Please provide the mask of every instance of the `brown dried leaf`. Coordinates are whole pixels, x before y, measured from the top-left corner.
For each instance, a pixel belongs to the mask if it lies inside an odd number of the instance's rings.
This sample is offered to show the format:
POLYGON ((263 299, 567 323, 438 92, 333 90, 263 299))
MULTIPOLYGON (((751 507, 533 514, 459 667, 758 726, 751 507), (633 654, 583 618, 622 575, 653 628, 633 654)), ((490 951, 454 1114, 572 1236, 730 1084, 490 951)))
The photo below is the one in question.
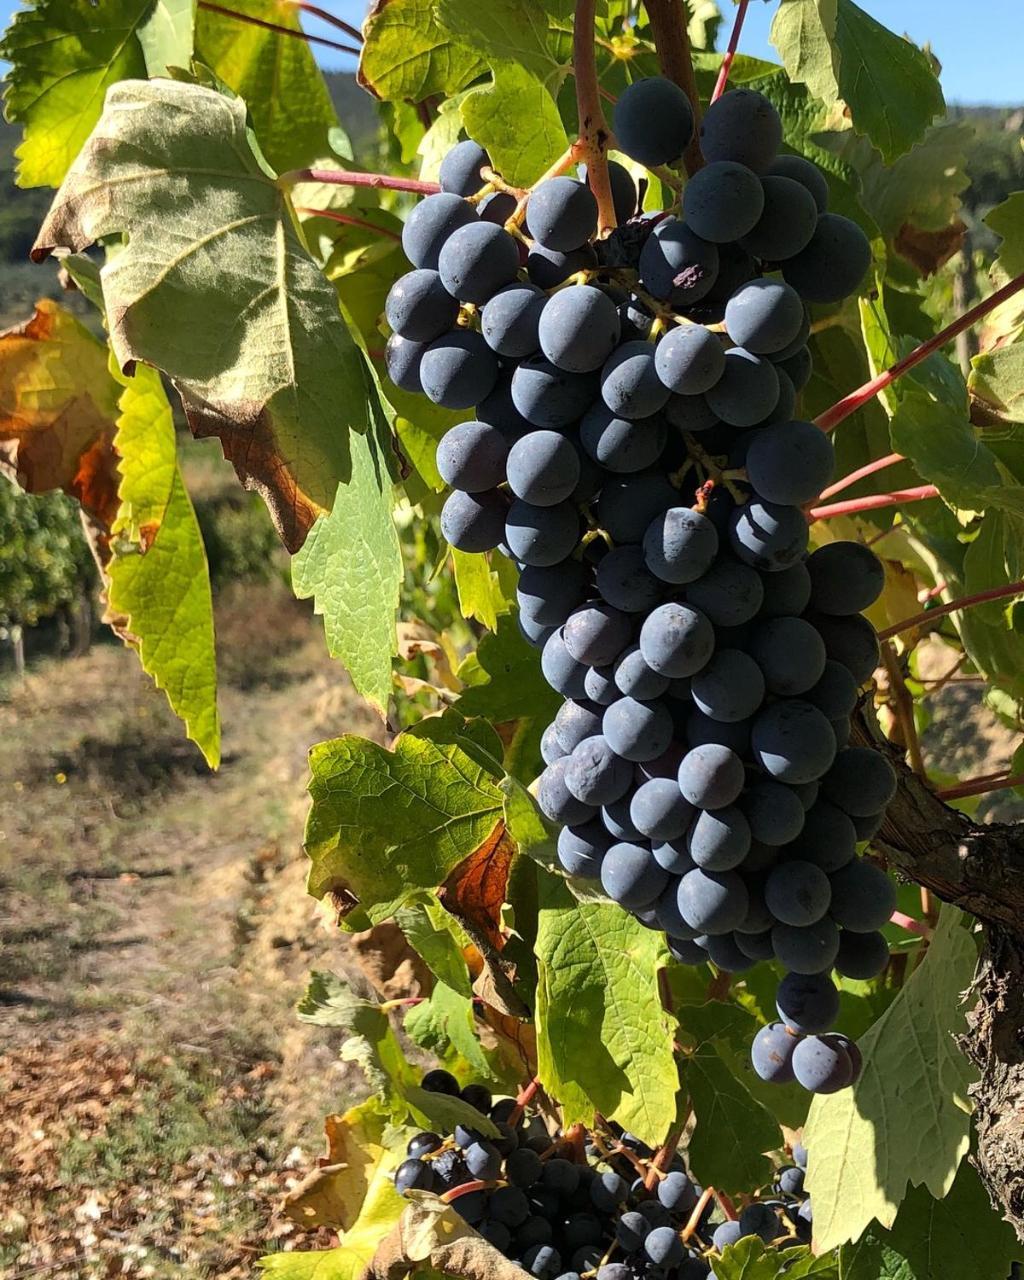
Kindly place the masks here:
POLYGON ((453 870, 439 894, 446 909, 478 929, 496 950, 501 951, 506 943, 501 926, 501 910, 506 900, 509 872, 518 847, 507 831, 504 821, 500 821, 482 845, 453 870))
POLYGON ((381 1243, 370 1263, 360 1276, 360 1280, 401 1280, 419 1263, 428 1261, 432 1270, 464 1280, 528 1280, 528 1273, 507 1259, 470 1227, 453 1208, 436 1197, 422 1193, 413 1193, 414 1199, 390 1233, 381 1243))
POLYGON ((967 228, 960 218, 940 230, 926 230, 905 222, 898 231, 894 241, 895 250, 913 265, 924 278, 933 275, 962 248, 967 228))
POLYGON ((326 1226, 343 1231, 349 1230, 356 1221, 370 1185, 379 1172, 396 1164, 399 1159, 380 1144, 385 1119, 374 1110, 374 1099, 351 1109, 343 1115, 333 1114, 326 1117, 325 1125, 328 1153, 317 1168, 285 1197, 284 1210, 286 1215, 301 1226, 309 1229, 326 1226))

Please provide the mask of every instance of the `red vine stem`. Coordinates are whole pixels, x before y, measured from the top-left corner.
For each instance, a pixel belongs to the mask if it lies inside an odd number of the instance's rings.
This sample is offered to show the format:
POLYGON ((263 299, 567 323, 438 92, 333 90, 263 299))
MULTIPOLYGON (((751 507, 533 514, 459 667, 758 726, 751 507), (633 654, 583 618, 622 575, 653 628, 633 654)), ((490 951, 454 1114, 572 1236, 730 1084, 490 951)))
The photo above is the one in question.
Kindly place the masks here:
POLYGON ((312 168, 304 168, 286 172, 278 177, 278 184, 286 186, 301 183, 322 183, 326 185, 337 185, 397 190, 424 195, 435 194, 441 190, 439 184, 420 180, 395 177, 382 174, 312 168))
POLYGON ((837 516, 856 514, 860 512, 929 499, 938 496, 939 490, 933 485, 924 485, 919 487, 868 496, 812 508, 810 514, 811 520, 826 519, 837 516))
POLYGON ((879 640, 883 641, 919 625, 975 605, 1004 599, 1024 593, 1024 581, 1018 581, 1013 583, 964 596, 952 601, 921 612, 898 622, 878 633, 879 640))
POLYGON ((897 453, 892 453, 865 465, 846 475, 823 490, 819 496, 822 499, 829 498, 851 486, 861 480, 877 472, 904 460, 904 456, 897 453))
POLYGON ((587 182, 598 204, 598 236, 603 236, 616 227, 616 222, 607 162, 607 151, 610 135, 598 89, 595 48, 595 22, 596 0, 577 0, 573 33, 573 63, 579 124, 579 145, 587 170, 587 182))
POLYGON ((691 105, 694 123, 693 135, 684 154, 684 163, 688 175, 695 173, 704 163, 699 144, 699 128, 701 120, 701 104, 692 62, 687 27, 687 11, 682 0, 644 0, 663 74, 678 85, 685 93, 691 105))
POLYGON ((815 419, 817 425, 827 431, 833 428, 910 370, 998 306, 1024 288, 1024 274, 1021 274, 964 314, 951 324, 896 363, 842 399, 815 419))
POLYGON ((303 40, 308 43, 331 48, 358 57, 360 50, 325 37, 311 35, 298 29, 266 20, 222 6, 210 0, 198 0, 198 7, 202 9, 283 35, 303 40))
POLYGON ((938 790, 935 794, 943 800, 950 800, 985 794, 1015 787, 1024 786, 1024 774, 1018 774, 993 781, 989 778, 979 778, 946 789, 938 790))
POLYGON ((526 1108, 537 1092, 540 1086, 540 1080, 539 1076, 533 1079, 519 1094, 516 1099, 516 1104, 508 1119, 508 1124, 514 1128, 520 1121, 526 1108))
POLYGON ((909 932, 927 939, 932 936, 932 930, 929 925, 899 911, 894 911, 890 917, 891 923, 909 932))
POLYGON ((388 228, 381 227, 368 220, 337 212, 333 210, 319 209, 303 206, 295 206, 296 213, 324 218, 342 224, 367 229, 381 236, 400 242, 401 238, 400 234, 388 228))
POLYGON ((342 19, 312 3, 307 0, 291 0, 295 7, 310 14, 326 23, 343 31, 361 44, 364 42, 362 32, 342 19))
POLYGON ((707 1187, 702 1193, 681 1234, 681 1238, 684 1243, 688 1241, 697 1229, 707 1205, 715 1195, 714 1187, 707 1187))
POLYGON ((487 1189, 495 1185, 493 1182, 476 1180, 461 1185, 446 1192, 441 1195, 441 1200, 448 1204, 450 1204, 461 1196, 469 1194, 476 1191, 487 1189))
POLYGON ((737 51, 740 36, 748 7, 749 0, 740 0, 727 48, 710 101, 713 105, 724 93, 728 80, 731 67, 737 51))

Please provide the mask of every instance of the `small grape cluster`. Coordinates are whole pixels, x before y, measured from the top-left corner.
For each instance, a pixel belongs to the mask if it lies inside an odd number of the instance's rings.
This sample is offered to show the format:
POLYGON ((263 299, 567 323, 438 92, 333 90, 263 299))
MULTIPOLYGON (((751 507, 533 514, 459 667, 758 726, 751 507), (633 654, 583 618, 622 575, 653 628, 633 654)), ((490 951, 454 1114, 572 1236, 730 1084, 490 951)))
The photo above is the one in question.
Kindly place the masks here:
MULTIPOLYGON (((542 674, 566 701, 543 736, 537 803, 561 829, 557 856, 568 875, 599 881, 604 893, 666 936, 677 960, 737 972, 773 958, 790 970, 779 991, 780 1024, 761 1033, 753 1057, 758 1074, 825 1093, 853 1082, 860 1065, 853 1045, 827 1033, 839 1006, 829 969, 860 979, 881 971, 889 953, 879 930, 894 909, 893 884, 856 847, 877 832, 896 783, 890 764, 875 750, 849 745, 852 712, 878 661, 878 639, 863 613, 883 589, 883 571, 872 551, 852 541, 826 544, 809 555, 806 508, 832 476, 835 452, 826 433, 795 416, 795 400, 811 374, 808 302, 836 302, 857 288, 871 257, 857 224, 826 210, 828 187, 821 172, 802 156, 778 155, 782 124, 772 104, 758 92, 736 89, 709 107, 699 133, 705 164, 686 182, 679 214, 641 215, 630 171, 611 161, 609 174, 619 229, 597 239, 597 202, 585 182, 562 176, 539 182, 521 208, 512 193, 482 185, 489 157, 473 140, 457 143, 440 167, 441 192, 418 203, 405 225, 402 244, 416 269, 395 283, 388 300, 388 369, 394 382, 455 410, 475 406, 475 417, 448 430, 437 448, 437 470, 452 489, 440 515, 443 535, 463 552, 498 550, 519 566, 519 626, 541 653, 542 674)), ((693 135, 691 104, 674 84, 658 77, 633 83, 616 104, 614 126, 618 148, 648 167, 676 160, 693 135)))
MULTIPOLYGON (((540 1280, 714 1280, 714 1254, 746 1235, 759 1235, 766 1244, 809 1240, 811 1214, 803 1209, 802 1167, 781 1169, 771 1198, 751 1200, 735 1218, 723 1218, 714 1198, 691 1179, 678 1152, 666 1170, 654 1169, 651 1149, 618 1126, 553 1135, 538 1114, 529 1115, 513 1098, 494 1099, 485 1087, 474 1083, 462 1088, 448 1071, 432 1070, 422 1080, 424 1090, 457 1096, 491 1119, 500 1135, 489 1139, 469 1125, 457 1125, 450 1137, 427 1131, 413 1136, 394 1178, 398 1191, 425 1190, 444 1196, 464 1220, 500 1252, 540 1280)), ((802 1149, 795 1148, 794 1159, 802 1161, 802 1149)))

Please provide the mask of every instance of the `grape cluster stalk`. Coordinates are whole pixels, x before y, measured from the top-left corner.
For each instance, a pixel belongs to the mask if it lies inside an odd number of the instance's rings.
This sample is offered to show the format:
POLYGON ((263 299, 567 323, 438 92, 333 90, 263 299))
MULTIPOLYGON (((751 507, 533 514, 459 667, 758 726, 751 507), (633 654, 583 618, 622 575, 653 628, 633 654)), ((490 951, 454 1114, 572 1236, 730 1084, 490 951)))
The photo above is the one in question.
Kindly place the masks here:
POLYGON ((436 1068, 423 1077, 424 1090, 460 1098, 494 1123, 499 1135, 488 1137, 471 1123, 455 1125, 453 1133, 419 1132, 408 1142, 406 1157, 394 1174, 398 1192, 421 1191, 437 1193, 494 1248, 541 1280, 714 1280, 714 1261, 721 1251, 745 1236, 758 1236, 766 1244, 780 1247, 810 1241, 812 1222, 810 1201, 802 1188, 807 1153, 797 1144, 792 1151, 794 1163, 778 1168, 772 1186, 748 1198, 740 1209, 694 1181, 677 1152, 663 1169, 652 1149, 617 1125, 601 1122, 588 1132, 581 1125, 565 1132, 511 1097, 494 1099, 486 1087, 473 1082, 461 1088, 450 1072, 436 1068))
MULTIPOLYGON (((778 992, 779 1021, 758 1033, 751 1058, 760 1077, 829 1093, 850 1085, 861 1071, 857 1046, 833 1030, 840 1000, 830 971, 861 980, 882 971, 889 954, 881 929, 895 908, 894 884, 858 849, 877 832, 895 788, 895 773, 880 752, 849 745, 851 716, 879 660, 878 638, 863 613, 881 593, 884 572, 873 553, 857 542, 828 542, 809 553, 807 509, 834 477, 834 449, 825 430, 797 416, 797 400, 811 373, 809 304, 831 304, 856 291, 870 263, 870 246, 857 224, 829 210, 826 178, 807 158, 779 152, 783 128, 774 106, 758 92, 739 88, 713 102, 698 129, 704 164, 686 182, 679 208, 642 214, 632 173, 614 160, 607 165, 618 228, 598 239, 597 203, 583 175, 546 178, 524 200, 485 182, 491 160, 472 139, 455 144, 440 166, 440 190, 415 206, 401 236, 413 269, 394 285, 387 302, 389 375, 398 386, 475 416, 449 430, 437 446, 437 469, 450 490, 440 518, 445 539, 464 552, 498 551, 518 565, 519 626, 563 704, 544 734, 537 801, 559 828, 558 858, 568 876, 592 882, 649 928, 662 931, 676 960, 738 973, 771 959, 788 970, 778 992)), ((675 83, 654 76, 631 84, 615 105, 616 149, 648 168, 677 162, 694 133, 690 103, 675 83)))

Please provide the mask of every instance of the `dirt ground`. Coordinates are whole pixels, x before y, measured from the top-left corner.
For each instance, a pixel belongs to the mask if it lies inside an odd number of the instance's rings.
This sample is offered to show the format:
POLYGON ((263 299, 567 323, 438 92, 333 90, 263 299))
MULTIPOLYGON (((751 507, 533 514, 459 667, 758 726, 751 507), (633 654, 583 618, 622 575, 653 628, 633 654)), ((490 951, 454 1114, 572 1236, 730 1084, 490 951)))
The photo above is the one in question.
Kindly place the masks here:
POLYGON ((346 1106, 359 1088, 324 1032, 298 1024, 292 1010, 310 967, 344 968, 347 962, 304 891, 300 840, 305 809, 306 751, 311 743, 346 730, 377 736, 380 729, 325 654, 319 625, 278 585, 236 591, 218 604, 225 763, 211 776, 129 651, 104 643, 82 658, 39 663, 0 705, 0 1045, 0 1273, 6 1277, 232 1277, 252 1275, 254 1259, 269 1248, 305 1244, 275 1212, 281 1193, 316 1160, 323 1114, 346 1106))

